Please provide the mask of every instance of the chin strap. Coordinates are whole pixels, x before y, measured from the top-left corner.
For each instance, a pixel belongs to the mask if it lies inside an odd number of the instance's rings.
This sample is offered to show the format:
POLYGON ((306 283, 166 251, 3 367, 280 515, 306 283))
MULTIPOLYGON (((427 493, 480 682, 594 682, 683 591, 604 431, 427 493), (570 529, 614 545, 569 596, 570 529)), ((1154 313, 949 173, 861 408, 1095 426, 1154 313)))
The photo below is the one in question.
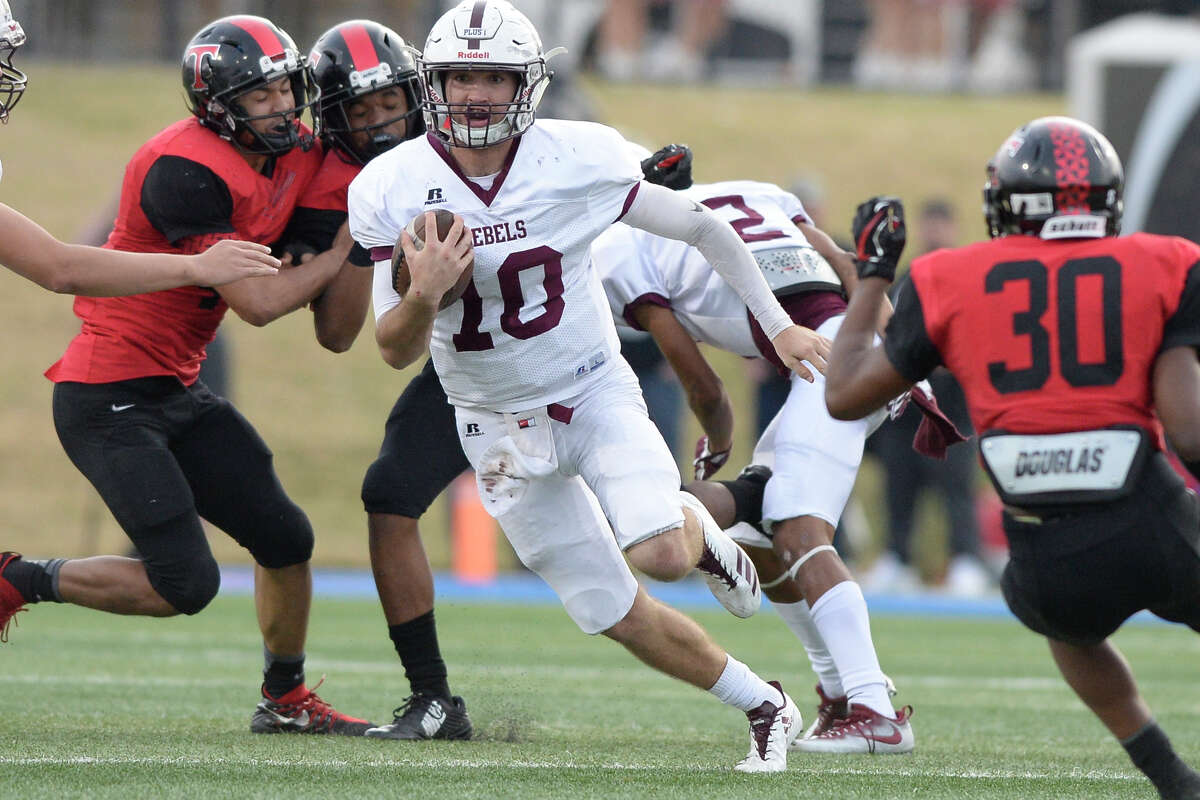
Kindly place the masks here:
POLYGON ((823 551, 830 551, 836 553, 836 548, 831 545, 821 545, 811 549, 801 557, 794 562, 786 571, 773 581, 761 583, 761 588, 764 589, 774 588, 787 580, 793 579, 801 566, 815 555, 823 551))

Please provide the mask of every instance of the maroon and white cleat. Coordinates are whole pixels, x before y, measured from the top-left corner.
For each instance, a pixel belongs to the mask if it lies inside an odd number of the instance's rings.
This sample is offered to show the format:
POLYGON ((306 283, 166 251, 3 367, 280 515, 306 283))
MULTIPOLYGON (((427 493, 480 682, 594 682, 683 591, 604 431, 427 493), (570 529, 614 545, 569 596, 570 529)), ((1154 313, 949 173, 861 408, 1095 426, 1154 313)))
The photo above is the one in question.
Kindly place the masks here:
POLYGON ((786 770, 787 753, 789 746, 802 729, 801 715, 794 703, 776 680, 768 683, 780 692, 782 700, 779 706, 766 700, 758 707, 748 712, 750 740, 750 748, 747 756, 735 765, 735 771, 748 773, 777 772, 786 770))
MULTIPOLYGON (((849 704, 848 697, 844 695, 831 699, 823 690, 819 683, 815 688, 820 700, 817 709, 817 718, 804 733, 801 738, 809 738, 824 733, 830 729, 836 721, 847 719, 849 713, 849 704)), ((883 675, 887 692, 889 697, 895 696, 897 692, 894 682, 889 676, 883 675)), ((796 750, 797 746, 793 744, 791 749, 796 750)))
POLYGON ((910 721, 912 709, 909 705, 897 712, 896 717, 888 717, 866 706, 850 702, 848 716, 844 719, 834 721, 832 727, 823 733, 795 741, 791 749, 795 751, 814 753, 859 754, 895 754, 911 752, 916 744, 910 721))
POLYGON ((698 499, 686 492, 679 492, 683 505, 694 513, 701 523, 703 532, 703 550, 696 568, 704 578, 710 590, 726 610, 740 618, 747 618, 757 612, 761 605, 761 591, 757 571, 749 556, 719 526, 698 499))
MULTIPOLYGON (((849 714, 849 701, 847 696, 843 695, 836 698, 831 698, 826 695, 819 683, 815 688, 819 698, 819 703, 817 709, 817 717, 812 724, 804 733, 802 738, 808 738, 825 733, 832 728, 835 722, 846 719, 849 714)), ((790 749, 797 749, 797 744, 793 743, 790 749)))

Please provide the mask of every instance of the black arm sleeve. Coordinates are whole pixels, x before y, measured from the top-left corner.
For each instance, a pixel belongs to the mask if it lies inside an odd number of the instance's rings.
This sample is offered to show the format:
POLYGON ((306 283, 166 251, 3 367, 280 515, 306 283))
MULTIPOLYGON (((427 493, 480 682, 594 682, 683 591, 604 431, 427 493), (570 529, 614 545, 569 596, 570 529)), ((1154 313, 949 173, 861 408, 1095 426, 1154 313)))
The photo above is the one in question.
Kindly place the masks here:
POLYGON ((225 182, 209 168, 192 160, 176 156, 161 156, 151 166, 142 184, 140 206, 152 226, 174 245, 186 237, 234 232, 232 196, 225 182))
POLYGON ((286 248, 299 244, 306 245, 314 251, 320 253, 332 248, 333 243, 340 228, 348 218, 347 212, 330 209, 318 209, 298 206, 293 213, 283 233, 278 240, 279 245, 286 248))
POLYGON ((1200 348, 1200 261, 1190 267, 1187 276, 1178 307, 1175 312, 1166 322, 1160 352, 1174 347, 1187 346, 1200 348))
POLYGON ((921 301, 910 278, 906 277, 897 290, 895 311, 886 328, 883 345, 889 360, 899 373, 914 383, 926 377, 937 367, 943 363, 940 354, 927 333, 921 301))

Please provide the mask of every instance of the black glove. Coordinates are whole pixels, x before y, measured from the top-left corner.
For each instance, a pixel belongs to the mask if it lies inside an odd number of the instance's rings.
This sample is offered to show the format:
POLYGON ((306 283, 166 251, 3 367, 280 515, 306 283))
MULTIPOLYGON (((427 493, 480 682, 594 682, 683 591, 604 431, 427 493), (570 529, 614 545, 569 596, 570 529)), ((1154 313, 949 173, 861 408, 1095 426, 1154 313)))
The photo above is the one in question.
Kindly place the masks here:
POLYGON ((645 180, 673 190, 688 189, 693 183, 691 171, 693 156, 691 149, 686 144, 668 144, 640 163, 645 180))
POLYGON ((896 197, 877 196, 859 205, 852 226, 856 252, 856 265, 859 278, 880 277, 890 282, 894 279, 897 266, 905 244, 906 232, 902 202, 896 197))

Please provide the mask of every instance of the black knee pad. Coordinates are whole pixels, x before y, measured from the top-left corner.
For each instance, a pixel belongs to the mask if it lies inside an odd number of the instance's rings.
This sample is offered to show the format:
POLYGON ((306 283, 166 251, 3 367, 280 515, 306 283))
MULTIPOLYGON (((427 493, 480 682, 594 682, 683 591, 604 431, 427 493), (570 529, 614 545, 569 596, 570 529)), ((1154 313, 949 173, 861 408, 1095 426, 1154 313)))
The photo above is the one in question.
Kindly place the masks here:
POLYGON ((405 482, 406 475, 399 469, 395 459, 382 454, 367 469, 361 486, 361 498, 367 513, 394 513, 415 511, 417 513, 405 513, 401 515, 419 518, 423 509, 419 510, 412 508, 415 504, 397 496, 402 493, 399 489, 405 482))
POLYGON ((259 565, 265 568, 276 569, 304 563, 310 560, 314 544, 314 534, 310 521, 301 509, 290 501, 280 506, 277 513, 262 513, 250 541, 242 541, 259 565))
POLYGON ((199 518, 194 512, 186 512, 158 524, 126 529, 127 533, 137 549, 152 587, 165 600, 180 613, 191 615, 197 613, 209 604, 219 589, 220 577, 217 563, 212 554, 199 518))
POLYGON ((762 509, 766 483, 773 473, 770 469, 761 465, 751 465, 744 469, 734 481, 718 481, 730 492, 735 504, 735 522, 745 522, 761 530, 762 509))
POLYGON ((163 564, 146 562, 145 566, 151 585, 160 596, 179 612, 188 615, 194 615, 206 607, 217 594, 220 586, 220 572, 216 561, 210 554, 206 557, 195 558, 185 561, 178 560, 163 564))

